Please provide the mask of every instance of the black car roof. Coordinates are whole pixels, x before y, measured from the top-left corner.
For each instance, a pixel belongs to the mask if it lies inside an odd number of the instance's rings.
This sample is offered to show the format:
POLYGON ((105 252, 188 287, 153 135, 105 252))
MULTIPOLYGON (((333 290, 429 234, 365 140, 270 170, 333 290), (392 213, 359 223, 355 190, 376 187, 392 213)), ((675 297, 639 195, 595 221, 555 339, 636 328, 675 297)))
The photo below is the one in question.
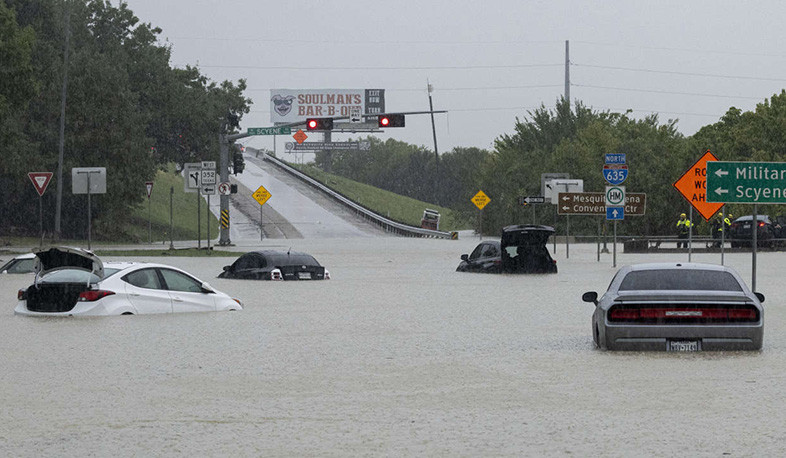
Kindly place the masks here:
POLYGON ((255 256, 262 257, 272 264, 279 265, 311 264, 319 266, 319 262, 312 256, 306 253, 293 251, 263 250, 248 252, 241 256, 255 256))

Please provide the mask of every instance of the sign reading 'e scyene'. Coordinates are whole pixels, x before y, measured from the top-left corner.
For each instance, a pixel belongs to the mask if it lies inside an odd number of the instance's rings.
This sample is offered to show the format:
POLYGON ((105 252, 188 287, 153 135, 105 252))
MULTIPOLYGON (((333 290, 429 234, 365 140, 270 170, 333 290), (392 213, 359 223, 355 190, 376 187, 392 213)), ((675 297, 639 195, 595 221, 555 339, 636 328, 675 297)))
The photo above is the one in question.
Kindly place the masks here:
POLYGON ((707 198, 708 202, 741 203, 776 204, 786 203, 786 163, 766 162, 727 162, 719 161, 707 163, 707 198))
POLYGON ((684 173, 673 185, 704 218, 708 221, 723 205, 723 203, 715 203, 707 200, 707 163, 718 160, 708 149, 705 154, 684 173))

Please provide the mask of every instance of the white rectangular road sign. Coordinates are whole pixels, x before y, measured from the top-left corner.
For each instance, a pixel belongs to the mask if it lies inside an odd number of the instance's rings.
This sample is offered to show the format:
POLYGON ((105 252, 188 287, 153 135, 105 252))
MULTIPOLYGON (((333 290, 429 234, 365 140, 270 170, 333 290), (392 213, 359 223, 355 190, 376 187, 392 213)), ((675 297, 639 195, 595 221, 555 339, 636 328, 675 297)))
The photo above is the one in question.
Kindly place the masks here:
POLYGON ((106 167, 83 167, 81 168, 72 168, 72 194, 88 194, 88 177, 89 175, 90 189, 90 194, 102 194, 106 193, 106 167))
POLYGON ((203 195, 215 195, 217 192, 217 187, 214 185, 204 185, 200 187, 200 193, 203 195))
POLYGON ((189 192, 193 193, 198 191, 200 185, 201 171, 201 163, 185 163, 183 167, 184 188, 184 192, 189 192))
POLYGON ((201 168, 204 169, 210 169, 215 170, 216 168, 216 162, 214 161, 202 161, 201 164, 201 168))
POLYGON ((559 192, 570 192, 579 193, 583 192, 583 179, 553 179, 545 183, 546 191, 544 195, 551 203, 556 205, 559 203, 557 197, 559 192))
POLYGON ((215 169, 210 170, 202 169, 200 176, 200 185, 215 185, 217 182, 217 176, 215 169))

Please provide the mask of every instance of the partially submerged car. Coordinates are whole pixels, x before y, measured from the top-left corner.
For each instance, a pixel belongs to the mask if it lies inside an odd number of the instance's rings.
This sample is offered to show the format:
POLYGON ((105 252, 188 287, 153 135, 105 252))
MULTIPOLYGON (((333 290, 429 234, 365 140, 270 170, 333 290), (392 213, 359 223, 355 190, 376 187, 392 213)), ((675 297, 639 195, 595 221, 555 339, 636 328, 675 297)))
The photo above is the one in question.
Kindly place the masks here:
POLYGON ((649 263, 622 267, 613 278, 605 294, 598 300, 597 291, 586 292, 582 297, 583 301, 594 303, 596 307, 592 317, 592 329, 595 346, 605 350, 706 351, 713 350, 758 350, 762 348, 763 336, 763 294, 751 292, 736 271, 729 267, 695 263, 649 263))
POLYGON ((8 273, 9 274, 16 274, 33 273, 35 270, 35 260, 36 258, 34 253, 28 253, 26 254, 18 255, 0 266, 0 274, 8 273))
POLYGON ((243 254, 231 265, 224 267, 218 278, 264 280, 323 280, 330 279, 330 273, 313 256, 301 252, 269 250, 261 250, 243 254))
POLYGON ((16 314, 36 316, 94 316, 209 311, 242 310, 242 305, 240 301, 214 289, 208 284, 177 268, 161 264, 121 262, 103 262, 92 252, 78 248, 57 247, 35 253, 37 262, 35 282, 31 285, 18 291, 18 303, 15 309, 16 314))
POLYGON ((557 265, 546 247, 549 237, 554 234, 554 229, 548 226, 538 225, 513 225, 503 228, 500 242, 491 241, 481 242, 470 255, 465 254, 461 256, 462 261, 457 268, 457 271, 494 273, 557 273, 557 265))

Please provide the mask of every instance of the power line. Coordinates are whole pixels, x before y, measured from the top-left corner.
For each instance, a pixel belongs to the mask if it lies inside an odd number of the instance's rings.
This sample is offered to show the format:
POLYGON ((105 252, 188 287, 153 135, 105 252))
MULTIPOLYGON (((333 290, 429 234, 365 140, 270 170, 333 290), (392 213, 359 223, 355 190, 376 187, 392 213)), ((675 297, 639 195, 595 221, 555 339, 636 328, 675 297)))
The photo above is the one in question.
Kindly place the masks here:
POLYGON ((564 64, 531 64, 509 65, 480 65, 458 66, 418 66, 408 67, 404 66, 374 67, 349 67, 345 66, 329 67, 310 67, 288 66, 256 66, 234 65, 200 65, 194 66, 198 68, 224 68, 243 69, 248 70, 252 69, 257 70, 380 70, 384 71, 395 70, 428 70, 451 69, 455 70, 464 69, 489 69, 512 68, 529 68, 560 67, 564 64))
MULTIPOLYGON (((440 88, 434 88, 434 92, 445 91, 463 91, 486 90, 500 90, 523 89, 546 88, 554 88, 561 87, 563 85, 545 84, 543 85, 508 86, 473 87, 440 88)), ((427 90, 424 88, 390 88, 384 90, 387 92, 391 91, 402 92, 423 92, 427 90)), ((275 90, 276 89, 245 89, 250 92, 259 92, 275 90)))
POLYGON ((451 40, 362 40, 342 40, 332 39, 328 40, 318 39, 313 40, 303 39, 258 38, 254 37, 236 38, 238 37, 215 37, 173 36, 166 39, 189 40, 214 41, 241 42, 277 43, 286 44, 337 44, 370 45, 410 44, 419 45, 465 45, 514 44, 518 45, 527 44, 553 44, 562 43, 562 41, 536 40, 528 40, 524 41, 516 40, 467 40, 463 41, 451 40))
POLYGON ((685 95, 692 96, 715 97, 722 98, 739 99, 762 100, 767 97, 760 97, 740 96, 716 94, 700 93, 682 92, 672 91, 654 90, 640 89, 593 85, 571 84, 571 86, 589 88, 613 90, 633 92, 639 92, 663 94, 685 95))
POLYGON ((705 54, 737 55, 742 56, 765 57, 778 57, 782 58, 786 56, 779 54, 754 53, 739 51, 728 51, 712 50, 693 48, 666 47, 648 46, 636 46, 617 43, 608 43, 588 41, 575 41, 571 40, 572 43, 576 43, 597 46, 617 47, 624 48, 640 49, 655 50, 686 52, 705 54))
POLYGON ((603 69, 625 71, 640 72, 662 74, 668 74, 686 76, 693 76, 732 79, 755 80, 765 81, 786 82, 786 78, 767 78, 763 77, 741 76, 725 75, 705 73, 698 73, 660 70, 625 67, 606 66, 585 64, 578 64, 571 62, 572 66, 582 67, 603 69))

